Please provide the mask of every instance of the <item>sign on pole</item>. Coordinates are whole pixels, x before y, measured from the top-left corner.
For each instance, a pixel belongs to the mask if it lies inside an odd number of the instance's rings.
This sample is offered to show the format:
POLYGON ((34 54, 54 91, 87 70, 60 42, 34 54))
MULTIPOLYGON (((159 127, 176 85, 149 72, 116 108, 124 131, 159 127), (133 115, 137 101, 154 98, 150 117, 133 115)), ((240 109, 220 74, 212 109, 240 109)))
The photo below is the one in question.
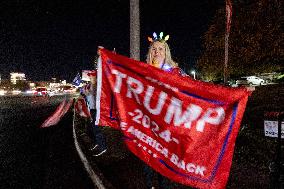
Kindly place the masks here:
MULTIPOLYGON (((264 130, 265 136, 272 137, 273 137, 277 138, 278 136, 278 121, 274 121, 266 120, 264 122, 264 130)), ((281 122, 281 138, 284 138, 284 122, 281 122)))

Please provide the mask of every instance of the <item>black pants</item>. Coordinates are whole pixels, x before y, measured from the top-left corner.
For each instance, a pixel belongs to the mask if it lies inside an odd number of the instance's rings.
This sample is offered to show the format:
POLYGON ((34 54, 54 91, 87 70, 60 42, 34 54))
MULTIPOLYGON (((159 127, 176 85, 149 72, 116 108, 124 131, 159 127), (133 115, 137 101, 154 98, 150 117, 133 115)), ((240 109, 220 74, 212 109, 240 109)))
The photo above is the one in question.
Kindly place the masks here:
POLYGON ((152 168, 145 164, 144 167, 144 172, 146 179, 146 185, 148 189, 150 189, 154 186, 156 189, 155 184, 154 180, 156 179, 157 180, 158 188, 159 189, 168 189, 167 179, 152 169, 152 168))
POLYGON ((106 140, 104 135, 100 129, 98 125, 95 124, 96 112, 96 110, 95 109, 91 109, 90 111, 92 118, 92 122, 90 124, 91 133, 93 134, 94 143, 98 145, 99 150, 103 151, 104 150, 107 148, 106 144, 106 140))

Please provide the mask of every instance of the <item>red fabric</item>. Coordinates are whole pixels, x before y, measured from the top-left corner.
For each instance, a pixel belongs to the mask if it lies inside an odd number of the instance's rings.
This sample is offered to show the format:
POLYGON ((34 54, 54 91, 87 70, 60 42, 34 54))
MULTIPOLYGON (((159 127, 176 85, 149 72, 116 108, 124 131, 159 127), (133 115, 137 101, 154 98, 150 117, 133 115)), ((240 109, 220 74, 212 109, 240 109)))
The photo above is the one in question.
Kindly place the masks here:
POLYGON ((86 102, 84 98, 78 98, 75 103, 75 112, 81 116, 82 117, 87 117, 85 118, 91 117, 90 112, 87 106, 86 102))
POLYGON ((61 102, 53 114, 45 120, 45 122, 39 127, 43 128, 52 126, 56 125, 67 112, 70 108, 72 103, 72 100, 68 100, 68 102, 65 98, 65 100, 61 102))
POLYGON ((98 112, 96 124, 110 126, 121 130, 126 138, 125 142, 130 150, 137 156, 161 174, 177 182, 199 188, 225 188, 229 174, 234 150, 234 146, 248 97, 250 93, 243 88, 231 88, 191 79, 190 77, 169 73, 162 70, 111 52, 105 49, 101 49, 101 63, 99 60, 98 77, 98 83, 97 106, 98 112))

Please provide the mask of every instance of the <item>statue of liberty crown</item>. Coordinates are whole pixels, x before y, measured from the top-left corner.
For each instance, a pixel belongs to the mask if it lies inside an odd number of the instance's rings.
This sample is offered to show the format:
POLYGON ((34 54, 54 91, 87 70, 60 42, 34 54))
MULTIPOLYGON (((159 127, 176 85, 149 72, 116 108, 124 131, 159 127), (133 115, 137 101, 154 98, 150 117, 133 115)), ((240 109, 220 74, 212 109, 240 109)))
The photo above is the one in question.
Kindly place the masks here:
POLYGON ((160 41, 163 42, 161 41, 165 42, 169 39, 169 35, 167 35, 163 38, 164 33, 162 32, 160 32, 159 37, 159 39, 156 33, 155 31, 153 34, 153 38, 148 36, 148 41, 152 43, 152 42, 156 41, 160 41))

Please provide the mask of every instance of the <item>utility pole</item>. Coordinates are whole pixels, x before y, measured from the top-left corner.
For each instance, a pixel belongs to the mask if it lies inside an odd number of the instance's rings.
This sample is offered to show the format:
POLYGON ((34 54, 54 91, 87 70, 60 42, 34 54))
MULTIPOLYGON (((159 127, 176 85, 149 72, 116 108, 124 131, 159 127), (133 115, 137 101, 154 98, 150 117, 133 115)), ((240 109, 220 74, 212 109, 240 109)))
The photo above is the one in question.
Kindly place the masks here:
POLYGON ((226 33, 225 36, 225 53, 224 68, 224 84, 226 84, 228 80, 228 51, 229 43, 228 45, 229 41, 229 34, 226 33))
POLYGON ((225 0, 226 4, 225 3, 226 15, 226 20, 225 43, 225 52, 224 69, 224 84, 227 84, 228 76, 228 55, 229 41, 229 37, 231 24, 232 10, 232 5, 230 0, 225 0))
POLYGON ((136 60, 140 60, 140 17, 139 4, 139 0, 130 0, 130 58, 132 58, 136 60))

